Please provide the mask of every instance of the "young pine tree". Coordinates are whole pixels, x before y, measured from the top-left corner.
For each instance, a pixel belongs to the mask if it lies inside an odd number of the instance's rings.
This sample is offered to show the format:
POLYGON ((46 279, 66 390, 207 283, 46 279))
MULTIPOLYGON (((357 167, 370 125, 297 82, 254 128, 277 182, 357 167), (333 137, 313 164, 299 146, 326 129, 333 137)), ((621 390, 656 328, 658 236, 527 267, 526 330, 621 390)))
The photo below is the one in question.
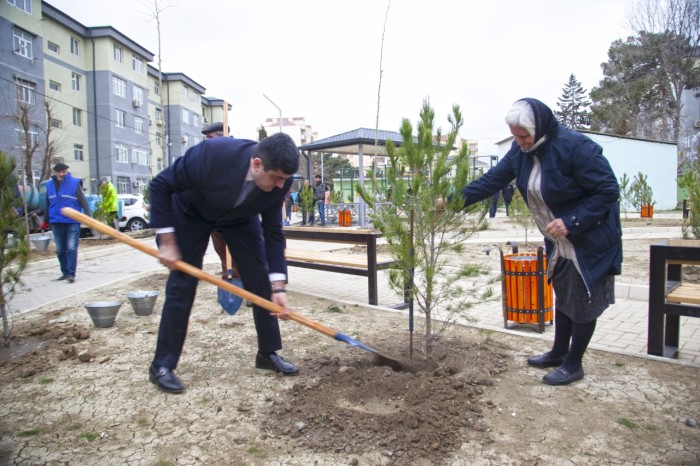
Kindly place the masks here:
POLYGON ((375 178, 371 178, 371 190, 359 185, 358 192, 371 208, 370 215, 376 228, 380 230, 388 241, 390 254, 399 262, 399 269, 390 270, 390 283, 395 292, 403 294, 412 273, 413 285, 409 291, 409 296, 425 316, 424 349, 426 357, 431 358, 434 339, 447 325, 477 301, 484 301, 492 296, 492 288, 479 289, 470 278, 485 273, 482 266, 460 262, 459 255, 465 245, 464 241, 475 232, 483 221, 487 209, 478 204, 461 211, 463 201, 458 193, 472 178, 467 147, 464 143, 458 153, 453 155, 454 146, 463 117, 458 106, 453 106, 453 114, 448 119, 452 128, 443 140, 441 130, 434 127, 434 111, 426 100, 421 111, 416 136, 410 122, 404 118, 400 131, 403 141, 399 148, 387 140, 387 150, 390 162, 385 171, 392 195, 382 196, 384 184, 375 178), (450 198, 449 209, 435 209, 437 200, 450 198), (389 205, 381 205, 377 199, 383 197, 389 199, 389 205), (438 318, 442 329, 434 330, 438 318))
POLYGON ((15 160, 0 151, 0 281, 2 285, 2 291, 0 295, 0 312, 3 323, 3 336, 1 340, 4 345, 8 345, 10 333, 9 314, 9 303, 18 288, 22 285, 21 277, 28 260, 29 248, 25 230, 21 219, 16 216, 16 208, 22 204, 17 195, 17 180, 14 175, 15 165, 15 160))
POLYGON ((588 128, 590 124, 590 113, 588 110, 591 104, 587 97, 587 92, 573 74, 571 74, 569 80, 563 89, 563 94, 558 100, 557 106, 559 107, 559 111, 555 111, 557 118, 561 124, 569 128, 574 129, 588 128))

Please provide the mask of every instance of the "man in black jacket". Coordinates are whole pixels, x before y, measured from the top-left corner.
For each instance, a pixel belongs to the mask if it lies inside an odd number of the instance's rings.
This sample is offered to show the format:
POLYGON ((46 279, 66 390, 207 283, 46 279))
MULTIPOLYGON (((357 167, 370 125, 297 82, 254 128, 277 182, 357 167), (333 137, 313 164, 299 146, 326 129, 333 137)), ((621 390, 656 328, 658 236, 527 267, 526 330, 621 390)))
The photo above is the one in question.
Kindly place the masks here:
MULTIPOLYGON (((184 344, 190 314, 199 280, 173 268, 178 259, 201 269, 211 231, 219 231, 238 266, 245 289, 280 306, 285 311, 278 316, 283 319, 289 308, 285 292, 286 264, 284 255, 285 239, 282 229, 282 206, 285 194, 289 189, 299 165, 299 151, 288 135, 278 133, 259 142, 221 137, 206 140, 190 148, 185 155, 159 174, 151 183, 151 225, 159 236, 159 261, 171 269, 167 284, 155 355, 149 371, 149 379, 162 390, 171 393, 179 393, 185 388, 173 371, 177 366, 184 344)), ((256 368, 273 370, 288 375, 297 375, 298 368, 275 353, 282 348, 277 316, 254 304, 253 313, 258 339, 258 351, 255 362, 256 368)))

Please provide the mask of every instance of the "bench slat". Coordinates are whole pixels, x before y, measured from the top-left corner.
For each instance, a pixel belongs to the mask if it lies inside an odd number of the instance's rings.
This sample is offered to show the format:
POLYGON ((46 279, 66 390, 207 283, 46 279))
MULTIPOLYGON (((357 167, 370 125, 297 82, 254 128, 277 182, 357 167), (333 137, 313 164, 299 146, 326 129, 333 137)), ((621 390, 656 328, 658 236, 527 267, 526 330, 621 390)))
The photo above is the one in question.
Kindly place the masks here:
MULTIPOLYGON (((335 252, 286 249, 285 254, 287 260, 293 260, 303 262, 318 263, 347 266, 368 269, 367 256, 362 254, 350 254, 335 252)), ((393 259, 389 257, 377 257, 377 264, 394 263, 393 259)))
POLYGON ((682 283, 670 292, 667 295, 667 301, 671 302, 696 304, 700 305, 700 284, 682 283))

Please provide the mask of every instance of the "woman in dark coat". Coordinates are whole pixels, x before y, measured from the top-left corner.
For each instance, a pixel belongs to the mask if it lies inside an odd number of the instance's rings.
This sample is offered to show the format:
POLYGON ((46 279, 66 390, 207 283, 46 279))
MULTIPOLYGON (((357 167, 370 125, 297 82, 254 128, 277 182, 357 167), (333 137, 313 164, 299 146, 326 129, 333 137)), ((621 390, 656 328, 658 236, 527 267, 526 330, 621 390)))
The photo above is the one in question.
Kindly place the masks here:
POLYGON ((485 199, 504 188, 514 179, 518 190, 530 209, 537 225, 544 237, 548 262, 548 280, 552 280, 555 294, 555 334, 552 348, 549 352, 528 358, 528 364, 537 367, 557 367, 542 380, 551 385, 565 385, 583 378, 582 358, 594 332, 597 319, 614 299, 614 276, 621 273, 622 249, 618 199, 620 186, 600 146, 584 135, 559 125, 551 109, 537 99, 525 98, 516 102, 505 117, 515 142, 505 157, 482 177, 466 186, 462 192, 466 206, 485 199))

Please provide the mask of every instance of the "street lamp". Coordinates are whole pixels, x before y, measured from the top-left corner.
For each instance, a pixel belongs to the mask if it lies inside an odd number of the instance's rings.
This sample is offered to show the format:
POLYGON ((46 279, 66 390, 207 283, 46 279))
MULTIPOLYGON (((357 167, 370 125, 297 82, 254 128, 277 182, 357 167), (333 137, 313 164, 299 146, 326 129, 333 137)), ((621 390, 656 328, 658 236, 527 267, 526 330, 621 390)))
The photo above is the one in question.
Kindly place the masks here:
POLYGON ((282 111, 280 107, 276 104, 267 96, 263 93, 262 95, 274 106, 278 109, 279 113, 279 132, 281 133, 283 132, 282 117, 282 111))

